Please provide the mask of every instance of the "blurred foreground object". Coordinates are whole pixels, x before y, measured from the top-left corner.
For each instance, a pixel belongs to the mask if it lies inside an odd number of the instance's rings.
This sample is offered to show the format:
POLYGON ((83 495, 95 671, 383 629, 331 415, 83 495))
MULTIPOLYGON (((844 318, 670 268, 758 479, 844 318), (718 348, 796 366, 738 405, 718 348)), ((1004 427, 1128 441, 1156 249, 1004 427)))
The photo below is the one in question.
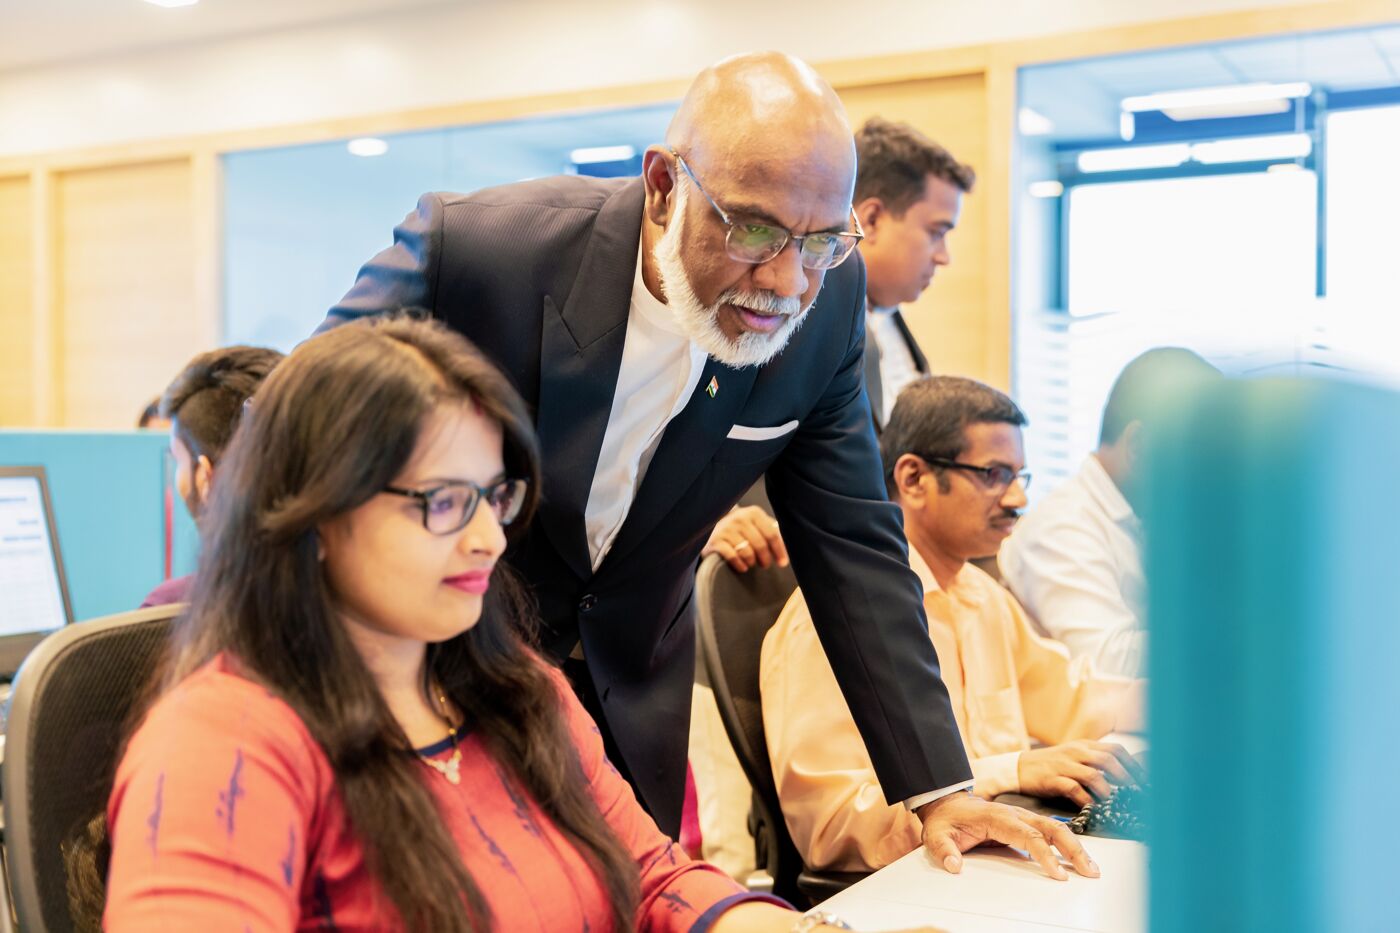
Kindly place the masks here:
POLYGON ((1163 400, 1172 410, 1155 449, 1143 524, 1147 531, 1153 791, 1146 813, 1152 847, 1151 924, 1154 933, 1208 929, 1292 931, 1400 929, 1400 903, 1393 895, 1393 843, 1375 819, 1389 810, 1384 799, 1400 761, 1396 730, 1400 683, 1393 670, 1400 655, 1400 573, 1400 497, 1392 475, 1400 457, 1400 396, 1379 389, 1328 381, 1266 380, 1221 385, 1163 400))

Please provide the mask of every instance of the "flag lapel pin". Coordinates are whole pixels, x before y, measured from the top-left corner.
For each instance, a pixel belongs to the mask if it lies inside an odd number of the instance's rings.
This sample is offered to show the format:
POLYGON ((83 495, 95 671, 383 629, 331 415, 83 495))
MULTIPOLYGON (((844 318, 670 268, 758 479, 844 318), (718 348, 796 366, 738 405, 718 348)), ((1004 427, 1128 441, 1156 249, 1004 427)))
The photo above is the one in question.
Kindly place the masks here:
POLYGON ((706 388, 707 394, 712 398, 716 397, 719 387, 716 376, 715 378, 713 375, 706 388))

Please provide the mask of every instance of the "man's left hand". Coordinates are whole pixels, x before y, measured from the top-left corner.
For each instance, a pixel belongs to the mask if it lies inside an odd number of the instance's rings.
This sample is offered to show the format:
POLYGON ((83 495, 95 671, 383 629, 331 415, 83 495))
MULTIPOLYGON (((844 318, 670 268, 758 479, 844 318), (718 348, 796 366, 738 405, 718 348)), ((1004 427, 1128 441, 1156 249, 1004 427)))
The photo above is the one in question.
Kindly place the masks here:
POLYGON ((935 862, 951 873, 960 873, 963 861, 961 853, 983 843, 1000 843, 1026 851, 1053 879, 1066 881, 1068 877, 1054 851, 1058 849, 1080 875, 1097 878, 1101 872, 1065 824, 1020 808, 987 801, 968 793, 955 792, 926 804, 917 811, 923 825, 922 841, 935 862))

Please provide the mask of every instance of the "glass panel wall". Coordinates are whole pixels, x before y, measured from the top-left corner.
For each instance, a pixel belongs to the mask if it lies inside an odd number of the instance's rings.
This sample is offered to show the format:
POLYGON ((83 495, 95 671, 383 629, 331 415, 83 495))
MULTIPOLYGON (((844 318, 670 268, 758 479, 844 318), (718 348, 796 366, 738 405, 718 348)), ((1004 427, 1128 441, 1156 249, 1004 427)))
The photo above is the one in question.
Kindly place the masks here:
POLYGON ((224 342, 272 346, 285 351, 307 337, 352 283, 361 263, 392 242, 392 228, 413 210, 419 195, 431 191, 465 191, 568 171, 599 175, 637 174, 644 148, 662 139, 675 105, 669 104, 389 135, 384 137, 234 153, 224 157, 224 342))

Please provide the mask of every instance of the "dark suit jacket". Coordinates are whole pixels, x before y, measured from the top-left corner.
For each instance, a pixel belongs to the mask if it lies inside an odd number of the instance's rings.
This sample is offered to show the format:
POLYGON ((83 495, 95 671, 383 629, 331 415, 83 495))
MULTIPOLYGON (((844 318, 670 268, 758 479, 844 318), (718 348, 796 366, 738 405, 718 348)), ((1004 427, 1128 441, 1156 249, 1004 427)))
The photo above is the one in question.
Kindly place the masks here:
POLYGON ((642 797, 665 831, 679 828, 694 654, 692 593, 697 556, 715 523, 766 470, 770 496, 822 640, 890 800, 969 780, 970 771, 927 633, 919 582, 909 569, 900 513, 886 499, 862 376, 865 268, 857 258, 828 273, 820 296, 784 352, 765 367, 735 370, 708 359, 693 398, 668 426, 611 550, 596 573, 591 570, 583 515, 618 379, 639 244, 643 197, 642 180, 558 176, 461 195, 429 194, 395 231, 395 244, 364 266, 356 283, 323 325, 409 306, 424 307, 469 338, 501 367, 536 414, 545 478, 540 516, 507 557, 533 586, 541 607, 546 648, 562 659, 580 638, 609 726, 642 797), (726 439, 732 426, 773 427, 794 420, 798 429, 769 441, 726 439), (719 387, 713 398, 704 390, 713 376, 719 387))

